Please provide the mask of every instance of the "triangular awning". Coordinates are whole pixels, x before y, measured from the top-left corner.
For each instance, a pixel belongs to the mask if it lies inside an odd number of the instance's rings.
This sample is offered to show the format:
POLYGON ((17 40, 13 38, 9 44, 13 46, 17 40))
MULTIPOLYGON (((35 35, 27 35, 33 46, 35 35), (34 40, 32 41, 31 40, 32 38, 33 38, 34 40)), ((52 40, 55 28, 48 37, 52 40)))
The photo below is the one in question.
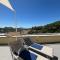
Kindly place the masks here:
POLYGON ((0 3, 7 7, 11 10, 14 11, 14 10, 11 5, 9 1, 10 0, 0 0, 0 3))

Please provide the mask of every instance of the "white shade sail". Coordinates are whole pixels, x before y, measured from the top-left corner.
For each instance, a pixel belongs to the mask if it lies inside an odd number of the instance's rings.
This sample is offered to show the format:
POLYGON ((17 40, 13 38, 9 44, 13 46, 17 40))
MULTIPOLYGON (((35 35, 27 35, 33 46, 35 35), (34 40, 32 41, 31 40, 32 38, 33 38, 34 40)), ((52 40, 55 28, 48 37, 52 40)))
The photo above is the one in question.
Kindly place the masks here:
POLYGON ((11 5, 9 1, 10 0, 0 0, 0 3, 7 7, 11 10, 14 11, 14 10, 11 5))

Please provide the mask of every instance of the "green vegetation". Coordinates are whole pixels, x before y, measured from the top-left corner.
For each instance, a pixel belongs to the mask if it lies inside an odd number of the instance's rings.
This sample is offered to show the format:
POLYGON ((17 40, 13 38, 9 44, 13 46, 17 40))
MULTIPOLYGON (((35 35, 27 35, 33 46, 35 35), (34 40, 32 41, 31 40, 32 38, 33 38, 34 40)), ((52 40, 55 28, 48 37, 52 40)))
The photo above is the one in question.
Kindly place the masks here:
MULTIPOLYGON (((57 21, 43 26, 37 26, 30 28, 27 29, 23 28, 17 28, 18 32, 20 32, 20 33, 28 31, 28 34, 32 34, 41 33, 60 33, 60 21, 57 21)), ((15 28, 11 27, 3 27, 5 28, 0 28, 0 33, 6 33, 11 32, 15 32, 15 28)))
MULTIPOLYGON (((16 29, 12 27, 3 27, 5 28, 0 28, 0 33, 6 33, 11 32, 15 32, 16 29)), ((23 29, 24 28, 17 28, 18 32, 21 32, 23 29)))
POLYGON ((5 28, 0 28, 0 33, 6 33, 15 31, 15 29, 11 27, 3 27, 5 28))
POLYGON ((32 27, 30 31, 28 32, 29 34, 40 33, 60 33, 60 21, 55 21, 57 22, 52 23, 42 26, 38 26, 32 27))

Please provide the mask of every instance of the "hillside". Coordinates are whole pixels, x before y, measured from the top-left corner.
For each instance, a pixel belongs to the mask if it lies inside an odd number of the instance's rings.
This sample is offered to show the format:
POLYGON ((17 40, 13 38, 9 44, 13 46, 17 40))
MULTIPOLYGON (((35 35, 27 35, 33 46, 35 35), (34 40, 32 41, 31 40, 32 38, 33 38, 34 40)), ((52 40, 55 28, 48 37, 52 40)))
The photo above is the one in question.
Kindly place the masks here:
POLYGON ((30 31, 28 32, 29 34, 36 33, 60 33, 60 21, 57 21, 43 26, 38 26, 32 27, 30 31))

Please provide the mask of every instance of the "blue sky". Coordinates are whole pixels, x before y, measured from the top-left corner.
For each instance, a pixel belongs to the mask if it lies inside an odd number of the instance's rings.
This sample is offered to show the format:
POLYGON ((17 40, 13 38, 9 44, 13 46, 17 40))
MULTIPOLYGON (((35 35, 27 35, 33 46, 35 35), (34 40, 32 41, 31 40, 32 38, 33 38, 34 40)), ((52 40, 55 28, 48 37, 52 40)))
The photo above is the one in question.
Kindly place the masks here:
MULTIPOLYGON (((36 26, 45 25, 52 22, 60 20, 60 0, 9 0, 14 9, 15 9, 16 13, 17 26, 19 27, 23 27, 28 28, 29 27, 36 26)), ((11 26, 15 26, 15 17, 14 19, 15 15, 14 12, 10 11, 9 9, 4 6, 0 4, 0 27, 4 27, 7 26, 7 27, 11 26)))

